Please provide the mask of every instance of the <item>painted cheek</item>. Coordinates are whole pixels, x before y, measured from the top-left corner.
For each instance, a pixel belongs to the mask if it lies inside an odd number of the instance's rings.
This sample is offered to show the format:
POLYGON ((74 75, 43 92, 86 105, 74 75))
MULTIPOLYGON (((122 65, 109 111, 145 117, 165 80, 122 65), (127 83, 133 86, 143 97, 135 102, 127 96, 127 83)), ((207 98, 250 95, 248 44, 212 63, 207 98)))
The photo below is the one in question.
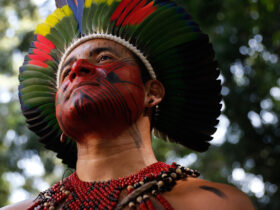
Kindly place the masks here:
POLYGON ((55 106, 56 112, 56 117, 60 126, 63 131, 63 132, 67 132, 66 131, 64 127, 65 116, 67 115, 66 107, 68 105, 66 104, 67 100, 66 99, 67 95, 66 94, 68 90, 69 92, 69 81, 67 80, 65 80, 58 89, 58 90, 56 94, 55 106))
POLYGON ((132 86, 127 84, 125 85, 116 85, 116 87, 118 90, 122 95, 124 99, 125 103, 128 108, 128 112, 127 113, 129 114, 127 122, 128 121, 131 125, 131 123, 135 122, 143 110, 144 104, 144 91, 137 89, 139 88, 131 87, 132 86))
POLYGON ((115 73, 117 78, 118 78, 118 82, 116 82, 113 84, 123 96, 126 103, 129 108, 130 114, 130 122, 134 122, 138 118, 144 107, 144 95, 145 97, 144 89, 140 73, 140 70, 138 66, 123 66, 125 67, 121 68, 114 72, 115 73))

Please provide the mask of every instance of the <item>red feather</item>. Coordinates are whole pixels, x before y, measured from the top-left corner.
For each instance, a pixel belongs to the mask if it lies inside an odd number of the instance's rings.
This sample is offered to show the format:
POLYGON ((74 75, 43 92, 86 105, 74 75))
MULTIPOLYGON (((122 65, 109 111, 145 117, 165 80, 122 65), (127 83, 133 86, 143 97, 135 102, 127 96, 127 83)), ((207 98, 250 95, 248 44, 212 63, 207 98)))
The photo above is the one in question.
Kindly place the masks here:
POLYGON ((122 12, 130 2, 130 0, 123 0, 118 6, 114 12, 111 17, 111 21, 113 21, 117 19, 121 14, 122 12))
POLYGON ((36 60, 32 60, 27 63, 29 64, 42 67, 45 68, 49 67, 48 66, 48 65, 41 61, 36 60))
POLYGON ((140 2, 133 10, 127 17, 124 21, 122 25, 127 25, 130 21, 131 17, 133 17, 133 14, 145 5, 147 1, 145 0, 144 0, 140 2))
POLYGON ((50 55, 45 52, 38 49, 33 49, 32 52, 32 54, 37 55, 45 59, 46 60, 53 60, 53 59, 50 55))
POLYGON ((133 0, 125 9, 121 14, 118 19, 116 25, 117 26, 119 26, 129 14, 130 12, 133 13, 133 10, 137 4, 138 4, 140 0, 133 0))
POLYGON ((34 47, 35 48, 39 49, 49 54, 52 49, 53 48, 51 48, 47 45, 44 44, 44 43, 36 41, 32 41, 34 42, 32 43, 34 47))
POLYGON ((141 23, 142 22, 151 14, 156 10, 156 8, 153 4, 153 2, 151 2, 145 6, 134 12, 133 13, 128 23, 126 24, 136 25, 141 23))
POLYGON ((156 6, 154 6, 153 1, 146 5, 147 1, 148 0, 139 1, 141 0, 134 0, 129 2, 128 0, 123 0, 119 5, 111 17, 111 21, 117 20, 116 25, 116 26, 123 25, 121 26, 130 25, 136 25, 141 23, 142 22, 151 14, 156 10, 156 6))
POLYGON ((46 45, 50 47, 48 48, 54 49, 57 47, 49 40, 43 36, 38 34, 36 36, 36 40, 40 42, 45 44, 46 45))
POLYGON ((51 60, 46 58, 46 57, 39 55, 34 54, 30 54, 29 56, 28 54, 28 58, 31 60, 35 60, 44 62, 49 60, 51 60))

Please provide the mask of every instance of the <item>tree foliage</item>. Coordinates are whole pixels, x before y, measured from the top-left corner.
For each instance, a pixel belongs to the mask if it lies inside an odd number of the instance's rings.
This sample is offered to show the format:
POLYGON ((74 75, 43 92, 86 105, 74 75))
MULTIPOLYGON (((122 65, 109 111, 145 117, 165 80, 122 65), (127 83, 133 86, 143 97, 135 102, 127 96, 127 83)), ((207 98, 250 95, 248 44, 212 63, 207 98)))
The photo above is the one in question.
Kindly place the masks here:
MULTIPOLYGON (((201 154, 195 153, 180 146, 163 142, 156 139, 152 141, 158 160, 169 161, 173 160, 184 161, 191 167, 199 169, 205 179, 214 181, 234 184, 248 194, 259 209, 280 209, 280 189, 279 173, 280 167, 280 146, 279 142, 280 132, 279 120, 280 112, 280 66, 279 62, 280 42, 280 24, 279 20, 280 8, 280 0, 211 0, 207 1, 197 0, 176 0, 179 4, 183 5, 200 25, 203 31, 208 34, 213 45, 222 75, 223 88, 222 92, 224 104, 222 122, 226 128, 226 132, 219 144, 214 144, 208 152, 201 154)), ((55 183, 62 173, 62 166, 53 153, 45 151, 36 140, 36 136, 29 132, 20 111, 20 107, 17 97, 17 68, 23 60, 23 56, 28 49, 34 27, 40 18, 37 7, 29 1, 1 0, 0 6, 0 124, 0 206, 8 204, 9 197, 15 190, 14 183, 7 181, 14 177, 19 180, 24 179, 17 187, 33 195, 39 192, 38 183, 44 184, 41 177, 50 184, 55 183), (26 160, 32 159, 44 163, 44 171, 40 174, 30 174, 26 168, 26 160), (42 160, 36 160, 39 154, 42 160)), ((39 172, 38 168, 32 170, 39 172)))

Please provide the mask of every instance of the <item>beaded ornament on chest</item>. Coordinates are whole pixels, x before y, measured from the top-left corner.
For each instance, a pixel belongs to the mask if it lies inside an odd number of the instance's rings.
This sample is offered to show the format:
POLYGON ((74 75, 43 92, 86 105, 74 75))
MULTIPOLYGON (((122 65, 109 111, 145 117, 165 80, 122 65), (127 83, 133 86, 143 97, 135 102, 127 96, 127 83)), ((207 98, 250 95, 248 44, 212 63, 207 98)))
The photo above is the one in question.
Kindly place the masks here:
POLYGON ((150 198, 153 197, 161 204, 164 209, 173 209, 161 194, 172 189, 176 185, 176 181, 185 179, 189 176, 194 177, 198 177, 200 173, 195 170, 187 169, 175 163, 169 165, 161 162, 157 162, 141 170, 137 173, 126 177, 102 182, 84 182, 80 180, 75 172, 67 178, 53 186, 52 188, 41 193, 36 200, 33 206, 30 207, 29 210, 36 209, 57 209, 59 205, 63 209, 121 209, 128 206, 131 209, 141 208, 141 210, 146 209, 154 209, 154 206, 150 198), (119 199, 122 192, 128 195, 121 200, 119 199))

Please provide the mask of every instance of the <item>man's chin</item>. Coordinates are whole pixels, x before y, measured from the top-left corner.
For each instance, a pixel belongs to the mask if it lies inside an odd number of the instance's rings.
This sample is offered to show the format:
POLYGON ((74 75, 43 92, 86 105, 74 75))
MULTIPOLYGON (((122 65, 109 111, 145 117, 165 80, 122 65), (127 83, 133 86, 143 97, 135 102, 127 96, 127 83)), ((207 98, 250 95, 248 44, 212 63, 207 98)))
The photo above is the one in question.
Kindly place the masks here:
POLYGON ((70 120, 69 118, 65 124, 64 122, 64 131, 63 131, 65 135, 75 140, 75 141, 79 141, 88 136, 107 139, 115 137, 121 134, 125 129, 129 127, 127 124, 120 121, 116 121, 116 120, 113 121, 107 118, 103 119, 93 117, 91 118, 73 118, 73 116, 70 120))

